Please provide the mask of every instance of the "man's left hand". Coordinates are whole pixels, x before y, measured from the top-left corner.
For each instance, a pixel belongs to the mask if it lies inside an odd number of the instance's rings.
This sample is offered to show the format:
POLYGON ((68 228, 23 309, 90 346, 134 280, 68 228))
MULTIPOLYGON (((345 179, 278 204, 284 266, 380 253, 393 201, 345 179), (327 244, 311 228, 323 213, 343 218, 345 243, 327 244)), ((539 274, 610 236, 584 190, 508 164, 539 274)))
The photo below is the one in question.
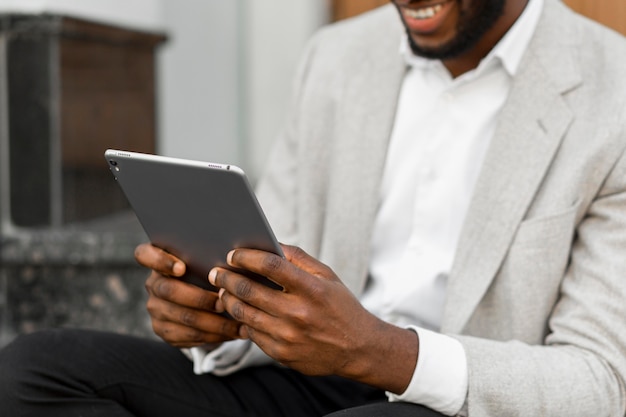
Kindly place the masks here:
POLYGON ((221 288, 220 295, 224 307, 234 319, 242 323, 239 336, 251 339, 268 355, 283 365, 309 375, 339 375, 401 394, 410 381, 418 357, 418 339, 414 332, 391 325, 379 319, 367 311, 331 269, 296 247, 284 246, 285 258, 263 251, 248 249, 237 249, 230 252, 227 261, 230 266, 265 276, 283 287, 283 291, 275 290, 247 278, 243 275, 223 268, 214 268, 208 276, 212 284, 221 288))

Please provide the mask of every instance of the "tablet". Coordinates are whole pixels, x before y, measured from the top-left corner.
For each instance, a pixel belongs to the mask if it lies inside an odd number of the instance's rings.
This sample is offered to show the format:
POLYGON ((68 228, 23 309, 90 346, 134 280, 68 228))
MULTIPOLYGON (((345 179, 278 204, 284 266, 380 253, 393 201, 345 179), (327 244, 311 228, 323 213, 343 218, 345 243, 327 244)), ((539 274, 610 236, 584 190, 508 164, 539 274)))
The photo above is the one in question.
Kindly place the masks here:
MULTIPOLYGON (((176 256, 187 264, 187 271, 183 280, 209 290, 217 290, 208 282, 207 275, 214 266, 231 268, 226 265, 226 254, 234 248, 246 248, 259 249, 283 256, 282 250, 275 237, 242 169, 232 165, 188 160, 109 149, 104 154, 110 169, 129 202, 152 244, 176 256)), ((262 276, 252 276, 257 280, 273 288, 281 289, 277 284, 262 276)))

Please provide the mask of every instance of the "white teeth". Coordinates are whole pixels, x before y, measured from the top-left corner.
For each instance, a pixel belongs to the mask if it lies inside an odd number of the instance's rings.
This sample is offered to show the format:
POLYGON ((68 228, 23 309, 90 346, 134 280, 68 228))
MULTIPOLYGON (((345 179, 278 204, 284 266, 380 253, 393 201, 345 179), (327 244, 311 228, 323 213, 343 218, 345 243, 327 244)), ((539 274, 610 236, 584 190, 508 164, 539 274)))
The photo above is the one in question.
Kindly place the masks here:
POLYGON ((405 14, 409 17, 415 19, 428 19, 433 17, 444 7, 440 4, 433 6, 419 9, 415 10, 409 9, 405 9, 405 14))

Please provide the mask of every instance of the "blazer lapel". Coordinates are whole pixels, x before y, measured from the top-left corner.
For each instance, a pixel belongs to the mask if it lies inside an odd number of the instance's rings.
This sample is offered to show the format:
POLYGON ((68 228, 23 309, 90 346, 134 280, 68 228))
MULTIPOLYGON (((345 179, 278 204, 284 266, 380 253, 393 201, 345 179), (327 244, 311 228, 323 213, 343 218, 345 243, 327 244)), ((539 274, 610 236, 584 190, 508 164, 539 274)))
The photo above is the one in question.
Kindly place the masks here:
POLYGON ((540 22, 535 36, 517 75, 507 103, 502 111, 499 124, 489 149, 477 183, 457 249, 457 253, 449 279, 442 331, 454 333, 461 332, 495 277, 513 239, 514 235, 547 171, 563 137, 573 119, 572 115, 562 95, 579 85, 581 79, 577 70, 571 45, 549 45, 550 31, 560 28, 547 28, 540 22))

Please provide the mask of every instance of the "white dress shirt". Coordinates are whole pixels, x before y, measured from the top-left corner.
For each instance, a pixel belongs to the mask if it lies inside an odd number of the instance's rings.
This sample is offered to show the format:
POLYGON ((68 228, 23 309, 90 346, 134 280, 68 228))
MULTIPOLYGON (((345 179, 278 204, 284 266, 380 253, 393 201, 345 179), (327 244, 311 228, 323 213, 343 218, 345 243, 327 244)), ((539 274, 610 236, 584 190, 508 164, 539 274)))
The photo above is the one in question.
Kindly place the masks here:
MULTIPOLYGON (((373 231, 370 279, 361 301, 367 309, 388 322, 417 331, 420 339, 419 360, 408 389, 401 395, 388 394, 390 399, 419 403, 451 416, 460 410, 465 400, 468 381, 466 358, 462 345, 456 339, 437 333, 441 323, 447 279, 455 253, 458 238, 485 152, 494 133, 498 115, 507 97, 513 77, 540 16, 543 0, 530 0, 521 17, 476 69, 453 79, 441 62, 420 58, 411 53, 407 40, 403 38, 401 51, 409 66, 401 91, 380 193, 381 203, 373 231)), ((248 365, 264 363, 267 358, 248 341, 237 340, 225 344, 211 352, 196 347, 185 351, 194 363, 195 373, 213 372, 218 375, 226 375, 248 365)))
POLYGON ((417 331, 420 339, 419 360, 410 385, 403 395, 388 394, 390 399, 420 403, 448 415, 456 414, 464 403, 468 386, 467 364, 463 347, 457 340, 436 332, 441 325, 448 274, 451 269, 464 220, 485 154, 495 130, 499 114, 506 100, 520 61, 539 19, 543 0, 531 0, 522 16, 477 68, 453 79, 441 62, 417 57, 411 51, 405 38, 400 49, 409 66, 400 94, 394 127, 387 156, 380 195, 381 204, 374 224, 369 284, 361 300, 364 306, 384 320, 417 331))

